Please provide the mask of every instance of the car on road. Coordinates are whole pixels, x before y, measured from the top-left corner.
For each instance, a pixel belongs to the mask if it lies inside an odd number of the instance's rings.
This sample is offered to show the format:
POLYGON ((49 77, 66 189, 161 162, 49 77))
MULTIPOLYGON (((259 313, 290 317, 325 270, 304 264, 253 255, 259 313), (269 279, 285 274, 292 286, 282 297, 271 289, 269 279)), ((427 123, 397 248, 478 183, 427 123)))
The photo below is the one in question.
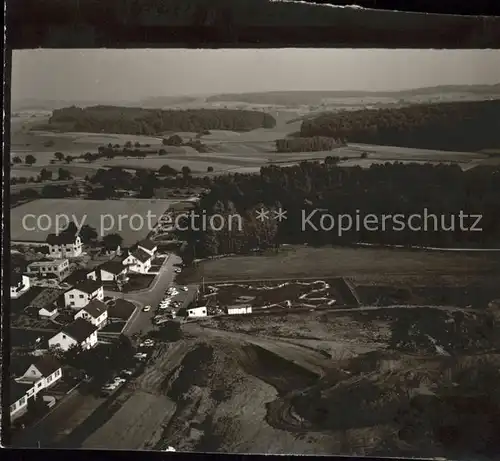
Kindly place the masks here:
POLYGON ((175 273, 179 273, 183 270, 180 268, 175 268, 174 271, 175 273))
POLYGON ((187 292, 188 291, 188 287, 187 286, 183 286, 182 289, 183 291, 187 292))
POLYGON ((143 312, 149 312, 151 310, 151 306, 150 305, 146 305, 143 309, 143 312))
POLYGON ((115 377, 114 379, 114 383, 118 384, 122 384, 126 382, 126 379, 122 377, 115 377))
POLYGON ((144 353, 136 353, 134 356, 134 358, 139 359, 144 359, 148 357, 148 354, 144 353))
POLYGON ((122 370, 122 372, 121 373, 127 376, 132 376, 134 372, 132 371, 134 370, 127 369, 126 370, 122 370))

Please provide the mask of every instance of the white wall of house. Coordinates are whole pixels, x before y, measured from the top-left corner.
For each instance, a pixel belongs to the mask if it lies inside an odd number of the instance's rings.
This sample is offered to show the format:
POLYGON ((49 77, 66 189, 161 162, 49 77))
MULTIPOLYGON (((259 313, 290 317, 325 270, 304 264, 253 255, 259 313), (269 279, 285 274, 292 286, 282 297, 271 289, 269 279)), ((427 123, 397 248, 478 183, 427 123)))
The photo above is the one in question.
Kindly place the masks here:
POLYGON ((252 313, 252 307, 250 306, 243 306, 241 307, 231 307, 227 310, 229 315, 236 315, 247 314, 252 313))
POLYGON ((83 341, 81 345, 83 349, 89 349, 94 347, 97 345, 98 341, 97 331, 94 331, 84 342, 83 341))
POLYGON ((97 318, 92 317, 84 308, 80 310, 73 316, 75 320, 79 318, 86 320, 94 325, 98 328, 102 328, 106 325, 108 317, 108 313, 109 312, 105 311, 97 318))
MULTIPOLYGON (((64 351, 68 350, 72 347, 78 345, 77 341, 73 338, 67 335, 63 332, 60 332, 48 340, 49 347, 58 347, 64 351)), ((84 341, 79 345, 84 349, 89 349, 97 345, 98 340, 97 335, 97 331, 95 331, 84 341)))
POLYGON ((82 291, 77 288, 72 289, 67 291, 64 295, 64 302, 66 307, 70 307, 76 309, 80 309, 87 305, 91 300, 96 299, 102 301, 104 300, 104 291, 102 285, 97 291, 91 294, 82 291))
POLYGON ((49 257, 54 258, 72 258, 80 256, 82 254, 83 248, 81 237, 77 236, 74 243, 67 244, 63 245, 49 245, 49 257))
POLYGON ((203 317, 207 316, 207 309, 205 305, 204 307, 202 307, 192 308, 188 310, 188 317, 203 317))
POLYGON ((98 277, 97 274, 97 270, 93 270, 93 271, 88 273, 87 275, 87 279, 90 280, 97 281, 98 277))
POLYGON ((149 259, 145 262, 144 263, 138 260, 131 255, 127 256, 123 261, 123 265, 127 265, 129 271, 144 274, 148 273, 151 268, 151 259, 149 259))
POLYGON ((27 272, 30 274, 35 274, 43 276, 47 276, 48 274, 52 274, 56 275, 60 279, 65 278, 69 273, 69 262, 67 259, 60 263, 49 262, 37 263, 33 263, 27 266, 27 272))
POLYGON ((10 289, 10 295, 11 299, 16 299, 23 295, 25 293, 30 289, 30 279, 27 275, 22 275, 22 280, 19 286, 11 286, 10 289))
POLYGON ((66 351, 72 347, 78 345, 77 341, 63 332, 60 332, 48 340, 49 347, 59 347, 61 350, 66 351))
POLYGON ((12 421, 21 416, 27 411, 28 399, 26 395, 22 397, 18 401, 13 403, 10 407, 10 415, 11 421, 12 421))
POLYGON ((58 309, 54 306, 55 307, 45 307, 41 308, 38 312, 38 315, 43 318, 49 318, 54 316, 58 313, 58 309))

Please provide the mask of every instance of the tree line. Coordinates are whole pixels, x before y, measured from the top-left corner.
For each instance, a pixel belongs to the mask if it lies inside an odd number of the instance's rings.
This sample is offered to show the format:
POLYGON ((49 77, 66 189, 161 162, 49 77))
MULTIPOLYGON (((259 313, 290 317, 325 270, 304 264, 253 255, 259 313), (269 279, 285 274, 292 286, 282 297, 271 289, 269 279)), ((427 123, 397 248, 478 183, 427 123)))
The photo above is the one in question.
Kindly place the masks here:
MULTIPOLYGON (((267 166, 262 168, 260 175, 238 174, 212 178, 210 192, 201 199, 196 213, 211 215, 237 213, 246 218, 242 230, 215 232, 188 231, 181 233, 180 238, 187 241, 199 257, 239 252, 245 253, 257 248, 274 247, 282 243, 319 245, 332 244, 348 245, 360 243, 411 246, 500 248, 500 169, 478 167, 464 172, 458 166, 448 165, 395 164, 375 165, 368 169, 358 167, 344 168, 336 166, 335 161, 327 162, 306 162, 290 167, 267 166), (257 209, 271 210, 281 208, 287 211, 287 219, 277 223, 274 229, 254 225, 252 217, 257 209), (459 219, 461 213, 481 216, 480 231, 463 231, 459 219), (351 228, 339 232, 339 215, 348 215, 354 220, 351 228), (399 214, 404 224, 402 229, 390 219, 399 214), (421 217, 419 222, 409 225, 407 219, 415 214, 421 217), (333 229, 328 214, 334 218, 333 229), (378 221, 373 224, 373 214, 378 221)), ((464 227, 471 229, 475 218, 464 218, 464 227)))
POLYGON ((346 139, 350 142, 429 149, 460 151, 476 151, 481 149, 496 148, 500 147, 500 100, 422 104, 398 108, 384 108, 325 114, 303 121, 301 125, 300 137, 322 136, 346 139))
POLYGON ((275 118, 264 112, 244 110, 215 109, 164 110, 108 106, 97 106, 82 108, 73 106, 71 107, 54 110, 49 120, 49 127, 64 129, 65 131, 102 132, 141 135, 157 135, 167 131, 190 132, 202 132, 206 130, 229 130, 242 132, 260 128, 273 128, 276 124, 275 118))

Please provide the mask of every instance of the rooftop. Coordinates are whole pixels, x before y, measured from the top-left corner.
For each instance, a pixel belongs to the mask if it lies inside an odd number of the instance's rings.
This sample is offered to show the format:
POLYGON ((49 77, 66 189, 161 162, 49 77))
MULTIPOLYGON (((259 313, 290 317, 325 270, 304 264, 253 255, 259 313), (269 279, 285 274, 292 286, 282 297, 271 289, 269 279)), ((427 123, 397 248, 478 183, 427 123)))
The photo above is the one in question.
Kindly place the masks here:
POLYGON ((143 248, 144 248, 150 251, 154 250, 157 246, 157 244, 148 239, 145 239, 137 243, 137 246, 143 248))
POLYGON ((100 269, 104 270, 112 274, 117 275, 124 271, 126 268, 120 261, 116 260, 111 260, 106 262, 99 266, 99 270, 100 269))
POLYGON ((28 266, 36 267, 40 266, 53 265, 60 265, 69 260, 67 259, 54 259, 56 260, 48 259, 44 259, 37 261, 31 262, 28 266))
POLYGON ((92 300, 92 301, 82 308, 80 311, 83 310, 93 317, 93 318, 97 318, 101 315, 108 310, 108 306, 104 303, 102 301, 96 300, 92 300))
POLYGON ((58 245, 73 244, 75 241, 78 235, 71 232, 62 232, 58 234, 50 234, 48 235, 46 240, 49 245, 58 245))
POLYGON ((62 332, 66 334, 80 343, 84 341, 95 332, 97 328, 89 322, 80 318, 63 328, 62 332))
POLYGON ((73 287, 67 291, 71 291, 75 289, 79 290, 88 294, 92 294, 102 287, 102 282, 95 281, 91 280, 86 280, 77 284, 73 287))

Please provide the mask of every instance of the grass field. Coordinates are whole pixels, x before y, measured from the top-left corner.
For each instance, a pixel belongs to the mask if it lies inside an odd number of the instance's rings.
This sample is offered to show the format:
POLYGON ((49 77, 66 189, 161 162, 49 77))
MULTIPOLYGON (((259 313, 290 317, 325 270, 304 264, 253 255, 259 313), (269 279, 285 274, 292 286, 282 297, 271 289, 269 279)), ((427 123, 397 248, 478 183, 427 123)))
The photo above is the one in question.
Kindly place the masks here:
MULTIPOLYGON (((334 111, 348 107, 361 108, 371 104, 388 104, 394 102, 392 97, 368 97, 361 98, 343 98, 325 99, 320 111, 314 104, 292 109, 272 104, 252 104, 235 101, 213 102, 195 102, 200 107, 224 107, 266 111, 275 117, 277 124, 272 130, 263 128, 241 133, 223 130, 214 130, 200 138, 210 152, 201 154, 191 147, 162 146, 161 139, 173 133, 164 133, 160 136, 136 136, 107 133, 63 133, 32 130, 48 119, 47 114, 40 114, 34 118, 25 116, 13 118, 11 147, 12 155, 24 156, 31 152, 37 159, 37 164, 28 170, 19 166, 12 172, 12 176, 30 176, 44 166, 49 165, 56 150, 71 155, 80 155, 86 152, 95 152, 99 146, 110 143, 122 146, 127 142, 148 144, 153 148, 166 150, 168 155, 143 158, 126 158, 102 159, 91 164, 81 163, 66 166, 76 177, 82 177, 103 166, 118 166, 126 168, 147 168, 155 170, 166 164, 177 169, 187 166, 196 174, 206 174, 209 167, 213 168, 213 174, 230 173, 257 173, 261 166, 274 162, 280 162, 284 166, 311 159, 322 160, 329 155, 349 158, 339 164, 348 167, 357 166, 368 168, 373 164, 400 161, 405 162, 458 163, 464 170, 480 165, 497 165, 499 161, 489 159, 487 154, 473 153, 430 151, 382 146, 354 145, 330 151, 307 153, 275 153, 274 141, 298 131, 302 122, 296 118, 312 112, 334 111), (368 153, 368 158, 360 159, 362 152, 368 153), (47 148, 47 142, 53 143, 47 148)), ((197 133, 178 133, 184 140, 195 139, 197 133)), ((186 108, 191 107, 193 103, 187 103, 186 108)))
POLYGON ((205 276, 205 282, 214 281, 253 280, 316 277, 341 277, 376 276, 380 274, 399 276, 404 275, 424 275, 433 276, 443 274, 453 274, 464 275, 477 273, 482 274, 494 273, 500 271, 500 259, 497 254, 468 254, 453 252, 439 252, 391 249, 357 248, 335 248, 329 247, 315 248, 304 246, 286 246, 280 253, 260 256, 235 256, 203 261, 196 268, 181 274, 190 282, 198 282, 205 276))
MULTIPOLYGON (((101 201, 97 200, 62 199, 40 199, 22 205, 11 210, 10 220, 12 241, 23 241, 44 242, 48 234, 55 233, 59 215, 64 215, 77 224, 87 224, 95 228, 100 237, 112 233, 118 233, 123 237, 125 246, 131 245, 146 237, 159 218, 168 208, 172 201, 164 200, 134 199, 101 201), (46 218, 40 219, 40 225, 36 227, 36 220, 43 215, 49 216, 50 221, 46 218), (28 215, 33 215, 27 219, 25 226, 22 219, 28 215), (151 218, 151 226, 148 225, 148 213, 151 218), (49 223, 50 227, 44 229, 49 223), (34 226, 35 230, 29 230, 34 226), (141 217, 143 223, 141 227, 141 217)), ((60 217, 59 221, 60 225, 66 224, 64 218, 60 217)))

